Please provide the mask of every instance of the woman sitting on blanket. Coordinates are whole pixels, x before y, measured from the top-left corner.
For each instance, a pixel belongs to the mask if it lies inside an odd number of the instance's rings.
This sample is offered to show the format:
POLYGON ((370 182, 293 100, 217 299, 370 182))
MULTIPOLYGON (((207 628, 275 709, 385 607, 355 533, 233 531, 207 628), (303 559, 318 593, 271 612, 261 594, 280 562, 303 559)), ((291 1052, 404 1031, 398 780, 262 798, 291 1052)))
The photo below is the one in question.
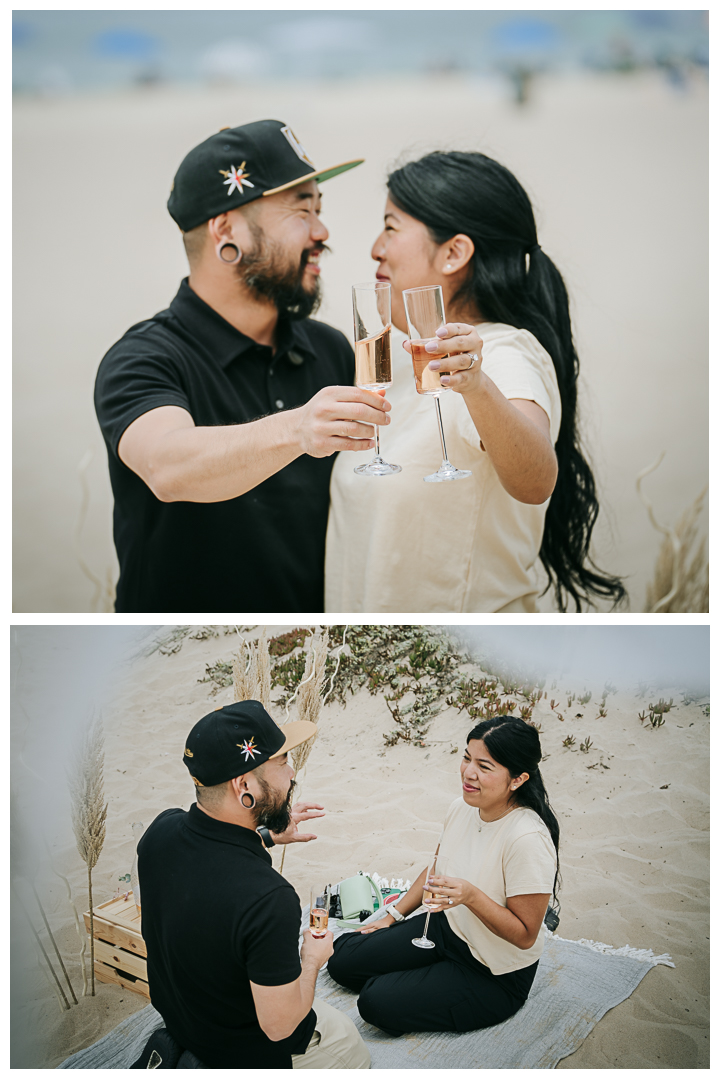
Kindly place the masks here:
POLYGON ((427 870, 423 870, 407 893, 384 918, 356 933, 345 934, 335 941, 335 950, 328 963, 329 974, 340 984, 359 994, 357 1005, 362 1018, 392 1035, 423 1031, 469 1031, 498 1024, 519 1011, 529 994, 544 945, 543 921, 551 895, 557 902, 559 825, 551 809, 539 769, 542 753, 537 729, 514 716, 503 716, 484 721, 471 730, 460 769, 463 795, 449 807, 438 851, 448 869, 429 880, 436 904, 427 931, 436 948, 417 948, 411 940, 421 935, 422 921, 406 918, 420 906, 427 870))

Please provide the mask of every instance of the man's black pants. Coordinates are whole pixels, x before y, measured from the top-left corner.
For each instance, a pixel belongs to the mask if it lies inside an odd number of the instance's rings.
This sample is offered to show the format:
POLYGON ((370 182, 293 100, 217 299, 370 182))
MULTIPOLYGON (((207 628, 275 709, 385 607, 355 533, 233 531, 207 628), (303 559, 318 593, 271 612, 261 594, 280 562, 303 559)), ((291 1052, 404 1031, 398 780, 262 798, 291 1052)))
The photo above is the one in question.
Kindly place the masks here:
POLYGON ((538 966, 537 961, 529 967, 502 975, 495 975, 475 958, 468 947, 451 929, 443 912, 431 915, 427 936, 435 942, 435 949, 423 949, 412 945, 411 938, 422 936, 425 914, 366 935, 355 932, 346 933, 336 940, 334 952, 328 963, 328 971, 334 980, 359 995, 357 1006, 362 1018, 391 1035, 424 1031, 470 1031, 498 1024, 519 1010, 527 998, 538 966))

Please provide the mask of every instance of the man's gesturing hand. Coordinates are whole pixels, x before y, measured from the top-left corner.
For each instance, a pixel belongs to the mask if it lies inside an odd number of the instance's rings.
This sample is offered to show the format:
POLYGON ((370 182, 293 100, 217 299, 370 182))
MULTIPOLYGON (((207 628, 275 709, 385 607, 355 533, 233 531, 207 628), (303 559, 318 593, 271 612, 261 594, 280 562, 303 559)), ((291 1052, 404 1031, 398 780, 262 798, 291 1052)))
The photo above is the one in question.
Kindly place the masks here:
POLYGON ((392 406, 385 400, 383 392, 376 393, 357 387, 331 386, 322 389, 295 413, 298 423, 297 437, 303 452, 313 457, 322 458, 340 450, 367 450, 374 448, 374 436, 373 425, 383 426, 390 423, 389 412, 392 406))
POLYGON ((297 842, 306 842, 317 838, 316 834, 302 833, 298 832, 298 822, 310 820, 324 816, 324 808, 321 804, 299 803, 291 810, 291 821, 284 833, 275 833, 271 831, 271 836, 276 845, 297 842))

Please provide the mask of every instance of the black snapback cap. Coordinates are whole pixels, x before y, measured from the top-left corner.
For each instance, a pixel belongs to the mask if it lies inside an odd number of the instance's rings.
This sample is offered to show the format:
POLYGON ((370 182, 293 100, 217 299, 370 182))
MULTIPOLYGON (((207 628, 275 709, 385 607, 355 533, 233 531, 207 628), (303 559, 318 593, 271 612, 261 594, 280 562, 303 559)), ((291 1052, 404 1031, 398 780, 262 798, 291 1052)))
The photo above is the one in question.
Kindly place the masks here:
POLYGON ((214 786, 251 771, 272 758, 284 753, 313 737, 317 731, 316 725, 308 721, 298 721, 279 727, 259 701, 245 700, 218 709, 200 719, 193 727, 187 738, 183 758, 196 786, 201 787, 214 786))
POLYGON ((325 169, 317 169, 290 127, 278 120, 263 120, 232 128, 222 129, 191 150, 182 161, 175 176, 167 206, 170 214, 182 231, 186 232, 222 213, 312 179, 321 182, 363 163, 364 159, 356 159, 325 169))

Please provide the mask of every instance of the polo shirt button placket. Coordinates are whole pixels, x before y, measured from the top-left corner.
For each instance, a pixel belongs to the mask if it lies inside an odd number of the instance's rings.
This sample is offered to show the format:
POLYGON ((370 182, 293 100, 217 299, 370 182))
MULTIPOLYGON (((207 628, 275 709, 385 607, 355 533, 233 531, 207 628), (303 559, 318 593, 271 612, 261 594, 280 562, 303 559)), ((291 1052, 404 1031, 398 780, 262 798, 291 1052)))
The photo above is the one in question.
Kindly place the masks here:
MULTIPOLYGON (((285 405, 284 401, 280 398, 277 398, 274 403, 276 410, 280 411, 280 410, 284 409, 285 405)), ((268 381, 274 376, 274 367, 270 367, 268 370, 268 381)))

